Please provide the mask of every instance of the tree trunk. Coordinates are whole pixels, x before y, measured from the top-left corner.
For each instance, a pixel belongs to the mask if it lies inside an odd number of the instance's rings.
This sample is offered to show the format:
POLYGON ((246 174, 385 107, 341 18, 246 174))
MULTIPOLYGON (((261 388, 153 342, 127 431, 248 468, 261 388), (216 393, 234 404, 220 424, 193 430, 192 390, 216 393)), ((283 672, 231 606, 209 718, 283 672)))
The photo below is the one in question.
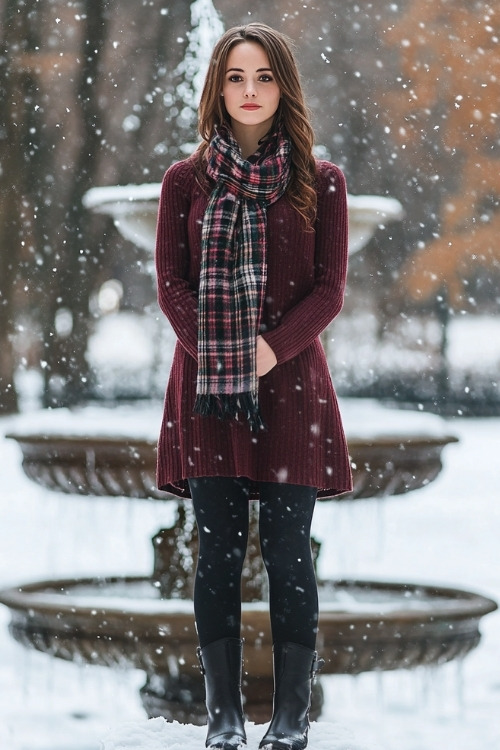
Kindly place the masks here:
POLYGON ((44 345, 46 354, 44 406, 71 406, 85 398, 90 392, 90 372, 85 356, 89 330, 89 297, 99 268, 94 253, 91 223, 82 203, 83 194, 95 183, 102 132, 101 112, 99 107, 97 82, 100 70, 100 59, 106 41, 107 23, 104 0, 85 0, 83 17, 85 25, 82 34, 81 60, 73 104, 76 109, 81 132, 79 149, 75 165, 71 165, 72 177, 65 203, 63 227, 58 239, 60 246, 55 254, 56 269, 54 290, 50 297, 48 323, 44 332, 44 345), (56 324, 57 315, 64 310, 72 317, 72 328, 69 335, 62 335, 56 324))
POLYGON ((18 400, 14 379, 17 364, 14 346, 16 281, 22 253, 22 230, 20 218, 20 208, 22 201, 22 178, 23 174, 22 147, 24 123, 23 110, 24 90, 23 81, 12 64, 14 48, 23 41, 23 30, 17 12, 18 0, 7 0, 3 8, 1 28, 3 33, 0 55, 0 110, 3 114, 4 125, 0 129, 0 331, 0 414, 15 413, 18 409, 18 400))

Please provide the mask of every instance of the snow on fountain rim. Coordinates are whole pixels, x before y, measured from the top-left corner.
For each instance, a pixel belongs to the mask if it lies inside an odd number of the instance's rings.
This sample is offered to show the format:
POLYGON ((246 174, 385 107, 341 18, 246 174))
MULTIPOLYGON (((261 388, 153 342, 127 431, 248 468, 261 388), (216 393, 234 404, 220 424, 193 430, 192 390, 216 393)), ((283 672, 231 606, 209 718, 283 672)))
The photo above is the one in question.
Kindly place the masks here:
MULTIPOLYGON (((154 596, 150 579, 112 579, 108 582, 104 579, 98 585, 91 579, 82 579, 41 582, 38 586, 30 585, 2 592, 9 601, 8 606, 25 609, 65 611, 69 613, 86 611, 95 614, 106 612, 110 615, 114 613, 141 614, 145 616, 172 615, 192 615, 193 603, 191 599, 177 598, 161 599, 154 596), (133 593, 124 594, 123 586, 133 586, 133 593)), ((424 615, 432 611, 435 616, 457 612, 469 614, 478 608, 489 608, 496 603, 474 592, 421 583, 404 584, 407 589, 403 592, 392 583, 363 581, 345 581, 347 589, 342 586, 332 589, 333 581, 323 581, 319 588, 319 596, 323 616, 336 615, 371 617, 424 615)), ((244 602, 242 606, 244 612, 268 612, 268 604, 264 601, 244 602)))
POLYGON ((83 203, 85 207, 89 209, 101 207, 108 203, 150 202, 154 200, 158 200, 161 192, 161 183, 147 183, 139 185, 132 184, 128 185, 118 185, 95 187, 88 190, 83 197, 83 203))
MULTIPOLYGON (((94 187, 88 190, 83 197, 83 203, 87 209, 103 208, 106 204, 113 203, 152 202, 159 199, 161 191, 161 183, 146 183, 144 184, 137 184, 102 186, 94 187)), ((391 220, 397 220, 403 218, 404 210, 400 202, 396 198, 374 195, 354 195, 348 194, 348 207, 370 217, 375 215, 382 219, 391 220)))
MULTIPOLYGON (((15 417, 11 421, 10 437, 27 437, 41 434, 48 437, 123 438, 156 442, 159 434, 162 415, 162 408, 160 403, 147 403, 113 406, 100 406, 92 405, 75 408, 44 409, 15 417)), ((450 435, 447 422, 436 414, 389 408, 372 399, 340 398, 339 403, 348 441, 398 438, 405 439, 432 438, 441 439, 450 435)))

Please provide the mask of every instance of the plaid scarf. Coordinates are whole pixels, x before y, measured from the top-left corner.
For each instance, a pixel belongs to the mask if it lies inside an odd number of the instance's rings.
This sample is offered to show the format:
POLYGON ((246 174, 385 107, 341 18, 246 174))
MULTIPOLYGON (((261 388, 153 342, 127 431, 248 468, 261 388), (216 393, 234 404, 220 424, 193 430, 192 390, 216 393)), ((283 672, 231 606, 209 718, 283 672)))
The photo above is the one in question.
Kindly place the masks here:
POLYGON ((256 344, 265 293, 267 275, 266 244, 267 206, 278 200, 285 193, 290 173, 290 141, 278 130, 268 137, 250 161, 242 158, 239 146, 227 128, 219 128, 209 147, 207 173, 215 182, 204 217, 201 243, 202 253, 198 307, 198 362, 197 395, 194 408, 196 414, 237 418, 242 411, 254 432, 264 427, 258 406, 258 378, 256 374, 256 344))

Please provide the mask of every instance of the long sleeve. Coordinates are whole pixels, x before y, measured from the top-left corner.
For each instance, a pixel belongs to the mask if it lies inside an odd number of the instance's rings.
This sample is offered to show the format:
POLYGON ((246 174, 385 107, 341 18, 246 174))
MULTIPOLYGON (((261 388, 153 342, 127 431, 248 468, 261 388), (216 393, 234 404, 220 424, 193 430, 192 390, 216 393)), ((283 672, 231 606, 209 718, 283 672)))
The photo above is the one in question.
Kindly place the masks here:
POLYGON ((340 169, 332 164, 321 162, 318 178, 319 184, 316 229, 314 285, 311 292, 284 314, 278 326, 274 329, 264 333, 263 337, 272 348, 280 364, 296 356, 313 342, 317 337, 339 313, 343 305, 347 268, 348 240, 348 224, 347 201, 345 179, 340 169))
POLYGON ((163 180, 158 213, 155 257, 157 276, 159 305, 171 324, 181 344, 191 357, 197 360, 197 294, 189 280, 189 263, 190 257, 188 231, 188 222, 194 176, 193 166, 188 160, 174 164, 166 173, 163 180))

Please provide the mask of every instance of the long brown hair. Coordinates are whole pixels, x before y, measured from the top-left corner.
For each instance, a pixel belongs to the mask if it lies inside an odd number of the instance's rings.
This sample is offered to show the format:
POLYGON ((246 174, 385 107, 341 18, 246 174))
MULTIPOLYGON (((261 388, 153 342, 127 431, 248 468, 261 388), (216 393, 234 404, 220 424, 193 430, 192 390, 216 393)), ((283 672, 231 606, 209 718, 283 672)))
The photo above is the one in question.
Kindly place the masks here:
POLYGON ((292 169, 290 182, 287 189, 287 195, 291 203, 304 218, 307 225, 311 226, 315 218, 317 198, 315 188, 316 164, 312 152, 314 137, 309 114, 304 98, 298 68, 292 50, 292 42, 288 37, 264 24, 253 22, 247 25, 231 28, 225 32, 214 47, 201 96, 198 112, 198 128, 202 141, 197 152, 201 162, 218 125, 231 123, 221 94, 225 74, 227 57, 234 46, 245 41, 257 42, 266 52, 281 95, 280 104, 276 115, 280 120, 292 142, 292 169))

